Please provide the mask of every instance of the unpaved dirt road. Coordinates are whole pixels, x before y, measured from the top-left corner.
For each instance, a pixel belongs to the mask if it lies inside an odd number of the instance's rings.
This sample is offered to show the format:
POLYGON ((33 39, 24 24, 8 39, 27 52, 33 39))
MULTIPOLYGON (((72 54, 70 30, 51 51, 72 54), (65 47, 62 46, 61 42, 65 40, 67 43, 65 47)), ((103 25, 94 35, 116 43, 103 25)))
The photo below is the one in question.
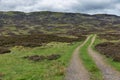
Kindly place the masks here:
POLYGON ((92 49, 91 47, 95 40, 96 36, 96 34, 92 39, 91 43, 88 48, 88 52, 91 56, 95 62, 98 67, 101 71, 103 75, 103 79, 106 80, 120 80, 120 73, 114 69, 108 64, 106 62, 103 56, 92 49))
POLYGON ((83 65, 79 55, 80 49, 90 38, 92 36, 88 36, 88 37, 84 42, 84 43, 77 47, 73 53, 73 54, 69 67, 67 69, 65 77, 65 80, 89 80, 90 79, 88 71, 85 69, 83 65))

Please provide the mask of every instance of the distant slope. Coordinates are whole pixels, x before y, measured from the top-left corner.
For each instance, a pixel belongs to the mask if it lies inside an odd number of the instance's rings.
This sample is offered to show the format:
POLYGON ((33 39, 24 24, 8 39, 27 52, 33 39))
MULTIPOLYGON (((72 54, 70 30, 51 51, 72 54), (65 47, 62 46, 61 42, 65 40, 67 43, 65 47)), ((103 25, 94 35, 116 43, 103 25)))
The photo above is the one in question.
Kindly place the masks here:
POLYGON ((75 34, 89 32, 93 32, 100 31, 98 32, 109 30, 114 32, 116 30, 120 31, 120 18, 119 16, 103 14, 90 15, 86 14, 74 13, 67 13, 49 12, 48 11, 42 12, 33 12, 29 13, 19 12, 15 12, 9 11, 11 12, 0 12, 0 35, 18 35, 23 34, 40 33, 46 33, 63 34, 75 34))

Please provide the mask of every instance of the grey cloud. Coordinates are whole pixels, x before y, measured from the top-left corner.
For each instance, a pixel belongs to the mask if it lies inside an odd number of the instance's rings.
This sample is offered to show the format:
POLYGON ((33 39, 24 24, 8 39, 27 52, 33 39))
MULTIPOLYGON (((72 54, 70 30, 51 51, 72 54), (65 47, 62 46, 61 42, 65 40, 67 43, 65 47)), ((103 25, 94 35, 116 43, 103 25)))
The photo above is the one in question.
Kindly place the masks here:
MULTIPOLYGON (((115 6, 118 3, 118 0, 114 0, 114 1, 113 0, 106 0, 105 2, 104 0, 96 0, 96 1, 95 0, 92 1, 92 0, 89 0, 88 2, 84 1, 82 2, 82 6, 79 5, 76 5, 76 8, 78 8, 79 10, 82 10, 82 11, 101 10, 103 9, 104 10, 104 9, 112 9, 115 8, 115 6), (95 2, 94 1, 95 1, 95 2)), ((119 1, 120 2, 120 1, 119 1)))
POLYGON ((26 12, 39 11, 50 11, 65 12, 73 12, 88 13, 92 14, 99 13, 104 13, 113 14, 120 15, 120 0, 0 0, 0 11, 22 11, 26 12))

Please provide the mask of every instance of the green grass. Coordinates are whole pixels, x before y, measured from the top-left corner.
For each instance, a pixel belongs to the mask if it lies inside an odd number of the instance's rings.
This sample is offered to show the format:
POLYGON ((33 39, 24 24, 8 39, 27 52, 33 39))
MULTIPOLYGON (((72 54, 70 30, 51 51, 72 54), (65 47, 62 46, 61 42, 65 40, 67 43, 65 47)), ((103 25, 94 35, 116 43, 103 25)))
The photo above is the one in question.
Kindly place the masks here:
POLYGON ((103 80, 102 77, 102 75, 100 71, 97 67, 95 63, 91 57, 88 53, 88 50, 87 49, 91 42, 92 37, 90 37, 90 38, 86 44, 80 49, 80 56, 82 60, 84 65, 89 72, 91 77, 91 80, 103 80))
MULTIPOLYGON (((108 57, 105 58, 108 63, 109 64, 117 70, 120 71, 120 62, 113 61, 113 59, 111 58, 106 58, 108 57)), ((95 41, 94 45, 93 44, 93 48, 95 51, 95 47, 94 46, 98 44, 104 42, 104 40, 100 40, 98 37, 95 41)))
POLYGON ((120 62, 116 62, 112 60, 114 59, 110 58, 107 58, 107 62, 117 70, 120 71, 120 62))
POLYGON ((67 43, 58 43, 52 42, 54 43, 50 43, 46 46, 39 47, 35 48, 31 49, 33 48, 17 47, 17 46, 11 49, 13 51, 9 54, 0 55, 0 73, 4 74, 4 76, 2 76, 2 80, 63 80, 65 71, 65 68, 68 66, 69 62, 70 59, 73 51, 80 43, 69 44, 67 43), (46 60, 39 62, 35 62, 25 59, 21 58, 25 56, 36 55, 44 55, 46 56, 51 54, 59 54, 62 56, 57 60, 50 61, 46 60))

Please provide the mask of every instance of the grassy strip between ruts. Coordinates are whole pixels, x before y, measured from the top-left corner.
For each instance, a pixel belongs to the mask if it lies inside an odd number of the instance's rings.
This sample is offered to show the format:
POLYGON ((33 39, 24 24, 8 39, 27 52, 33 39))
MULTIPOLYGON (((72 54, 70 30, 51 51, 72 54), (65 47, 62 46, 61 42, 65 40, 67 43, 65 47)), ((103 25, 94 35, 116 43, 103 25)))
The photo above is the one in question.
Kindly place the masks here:
POLYGON ((50 43, 46 46, 39 47, 35 48, 16 47, 12 48, 12 52, 10 54, 0 55, 0 78, 2 78, 2 80, 63 80, 64 76, 65 69, 69 63, 68 63, 74 50, 80 43, 74 42, 76 43, 71 44, 67 43, 50 43), (59 59, 50 61, 49 60, 45 60, 40 62, 36 62, 28 60, 23 58, 24 56, 39 55, 43 55, 45 56, 50 55, 52 54, 59 54, 62 56, 59 59))
MULTIPOLYGON (((106 58, 108 57, 105 58, 108 63, 109 64, 117 70, 120 71, 120 62, 113 61, 113 59, 111 58, 106 58)), ((95 44, 96 45, 100 43, 104 42, 104 41, 99 39, 98 37, 95 41, 94 46, 93 44, 93 49, 96 50, 95 48, 95 44)))
POLYGON ((88 46, 90 45, 91 41, 91 40, 93 36, 91 37, 90 38, 87 42, 82 48, 81 46, 80 52, 80 56, 82 60, 84 65, 89 72, 90 74, 90 80, 102 80, 102 76, 101 71, 100 71, 91 57, 88 53, 88 46))

